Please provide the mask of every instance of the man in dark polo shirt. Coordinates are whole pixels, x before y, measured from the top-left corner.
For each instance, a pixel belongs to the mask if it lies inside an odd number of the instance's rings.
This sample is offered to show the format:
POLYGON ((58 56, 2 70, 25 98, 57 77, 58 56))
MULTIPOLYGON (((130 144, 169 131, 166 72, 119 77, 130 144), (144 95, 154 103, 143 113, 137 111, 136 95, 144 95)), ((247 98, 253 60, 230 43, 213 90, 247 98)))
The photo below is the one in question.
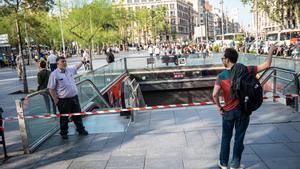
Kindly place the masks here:
MULTIPOLYGON (((242 153, 244 149, 243 143, 246 130, 249 124, 249 116, 247 116, 243 113, 239 104, 239 99, 233 99, 230 97, 231 77, 231 69, 238 60, 238 54, 236 50, 232 48, 227 48, 224 53, 224 55, 221 59, 226 69, 218 75, 214 86, 213 93, 213 99, 217 106, 222 117, 222 137, 220 155, 219 167, 222 169, 227 169, 229 165, 231 169, 239 169, 243 168, 240 164, 242 153), (233 153, 232 159, 230 164, 228 164, 230 151, 230 144, 234 126, 235 128, 235 133, 233 153), (221 106, 219 99, 219 94, 221 90, 224 97, 225 106, 221 106)), ((255 66, 246 66, 249 73, 256 74, 270 67, 272 61, 272 57, 273 51, 277 48, 274 46, 272 46, 269 51, 268 57, 266 58, 265 62, 259 65, 255 66)))
MULTIPOLYGON (((61 114, 74 113, 81 112, 81 109, 77 94, 77 89, 74 77, 77 73, 77 70, 82 66, 82 62, 72 67, 67 67, 66 60, 64 57, 58 57, 56 60, 57 65, 57 69, 52 72, 49 79, 48 86, 49 91, 51 95, 61 114)), ((68 117, 60 117, 60 127, 61 131, 60 133, 63 139, 68 139, 68 117)), ((88 133, 85 129, 83 125, 81 116, 73 116, 72 118, 80 135, 88 135, 88 133)))

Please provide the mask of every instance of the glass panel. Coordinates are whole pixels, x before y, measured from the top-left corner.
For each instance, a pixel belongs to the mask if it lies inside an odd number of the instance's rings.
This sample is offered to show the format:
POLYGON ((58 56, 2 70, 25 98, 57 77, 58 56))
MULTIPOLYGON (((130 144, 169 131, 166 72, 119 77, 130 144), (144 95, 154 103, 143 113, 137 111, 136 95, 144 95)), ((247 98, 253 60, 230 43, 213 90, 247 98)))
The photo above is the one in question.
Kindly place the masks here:
MULTIPOLYGON (((55 114, 57 109, 56 108, 53 104, 52 100, 48 94, 48 92, 42 92, 39 94, 29 98, 28 100, 24 100, 23 102, 24 114, 26 116, 30 116, 48 114, 55 114)), ((28 135, 28 140, 30 146, 39 140, 50 131, 59 126, 59 119, 57 118, 41 118, 37 119, 25 119, 27 133, 28 135)))
POLYGON ((100 95, 91 83, 87 81, 88 82, 84 82, 78 85, 77 84, 78 94, 79 100, 81 108, 84 110, 85 107, 85 109, 88 107, 93 104, 94 105, 98 105, 96 106, 100 108, 99 109, 107 108, 107 107, 104 101, 102 100, 100 95))

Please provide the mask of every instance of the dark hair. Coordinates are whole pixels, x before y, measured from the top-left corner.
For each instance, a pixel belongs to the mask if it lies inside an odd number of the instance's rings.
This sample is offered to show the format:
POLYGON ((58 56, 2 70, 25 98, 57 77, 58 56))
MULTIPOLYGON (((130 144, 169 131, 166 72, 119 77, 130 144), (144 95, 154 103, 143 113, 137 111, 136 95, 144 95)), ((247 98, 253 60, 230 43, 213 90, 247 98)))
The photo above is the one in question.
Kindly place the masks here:
POLYGON ((224 53, 224 57, 229 59, 231 63, 236 63, 238 59, 238 55, 237 51, 233 48, 226 48, 224 53))
POLYGON ((56 58, 56 62, 60 61, 58 60, 67 59, 65 57, 61 56, 56 58))
POLYGON ((46 66, 46 62, 45 61, 41 61, 40 63, 40 67, 43 68, 47 67, 46 66))

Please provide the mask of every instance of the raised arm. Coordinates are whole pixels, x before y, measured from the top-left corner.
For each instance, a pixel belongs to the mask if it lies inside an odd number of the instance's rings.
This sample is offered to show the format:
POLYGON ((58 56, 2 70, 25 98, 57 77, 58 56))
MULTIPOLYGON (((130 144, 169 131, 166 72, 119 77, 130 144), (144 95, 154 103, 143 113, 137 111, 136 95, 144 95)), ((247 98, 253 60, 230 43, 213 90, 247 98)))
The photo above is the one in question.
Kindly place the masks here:
POLYGON ((80 69, 83 64, 84 61, 85 63, 85 59, 86 60, 83 56, 80 62, 81 63, 79 63, 75 66, 77 70, 80 69))
POLYGON ((263 61, 265 62, 257 66, 257 72, 260 72, 270 67, 271 66, 273 53, 277 48, 275 45, 272 45, 269 50, 268 55, 265 61, 263 61))

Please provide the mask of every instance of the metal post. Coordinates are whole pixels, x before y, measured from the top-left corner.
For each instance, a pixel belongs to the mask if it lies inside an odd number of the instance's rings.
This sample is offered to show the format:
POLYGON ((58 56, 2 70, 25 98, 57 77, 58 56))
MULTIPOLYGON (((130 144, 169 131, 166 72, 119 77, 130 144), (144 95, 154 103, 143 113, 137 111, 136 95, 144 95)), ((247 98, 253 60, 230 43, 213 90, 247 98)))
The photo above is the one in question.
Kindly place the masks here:
POLYGON ((66 57, 65 46, 64 38, 63 29, 62 15, 61 6, 61 0, 59 0, 59 10, 60 24, 61 37, 63 48, 63 56, 66 57))
POLYGON ((126 73, 128 73, 127 60, 126 56, 124 59, 124 68, 126 73))
POLYGON ((24 117, 25 115, 24 114, 23 105, 21 100, 16 100, 15 103, 16 103, 16 107, 18 118, 20 133, 22 142, 23 150, 25 154, 29 154, 30 152, 29 148, 28 137, 26 127, 26 123, 24 117))
MULTIPOLYGON (((300 95, 298 94, 300 94, 300 86, 299 81, 298 74, 294 74, 294 77, 296 89, 296 94, 300 95)), ((299 112, 299 96, 297 96, 294 101, 295 101, 295 107, 294 105, 295 112, 299 112)))
POLYGON ((275 95, 276 97, 276 83, 277 79, 276 81, 277 72, 278 71, 274 70, 274 72, 273 76, 274 74, 273 78, 273 102, 277 101, 276 100, 274 97, 275 95))
POLYGON ((222 18, 221 19, 222 23, 221 27, 222 25, 222 40, 221 44, 223 47, 224 39, 224 20, 223 7, 224 2, 225 1, 221 0, 220 5, 221 3, 221 12, 222 18))
POLYGON ((256 12, 255 10, 256 15, 255 19, 256 21, 256 36, 255 34, 256 38, 255 36, 256 40, 256 54, 258 54, 258 5, 257 0, 255 0, 255 8, 256 12))

